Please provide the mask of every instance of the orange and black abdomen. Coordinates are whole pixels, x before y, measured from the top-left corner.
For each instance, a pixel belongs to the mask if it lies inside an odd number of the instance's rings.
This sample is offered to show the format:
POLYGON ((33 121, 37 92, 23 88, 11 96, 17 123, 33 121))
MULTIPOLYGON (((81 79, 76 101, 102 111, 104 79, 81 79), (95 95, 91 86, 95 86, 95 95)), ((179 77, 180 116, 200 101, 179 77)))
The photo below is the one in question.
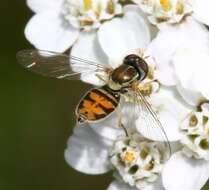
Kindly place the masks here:
POLYGON ((108 91, 104 88, 96 88, 89 91, 88 91, 79 104, 76 110, 76 113, 78 121, 81 122, 87 121, 88 122, 94 122, 104 118, 110 114, 115 110, 119 103, 120 98, 119 94, 112 93, 108 91))

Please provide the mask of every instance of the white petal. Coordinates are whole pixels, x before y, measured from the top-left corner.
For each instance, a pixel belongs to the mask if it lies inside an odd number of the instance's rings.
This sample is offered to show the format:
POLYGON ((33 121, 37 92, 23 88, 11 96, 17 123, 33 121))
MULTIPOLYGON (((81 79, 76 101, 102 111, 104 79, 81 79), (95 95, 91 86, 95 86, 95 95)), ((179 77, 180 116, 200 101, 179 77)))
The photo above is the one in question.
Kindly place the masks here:
POLYGON ((157 180, 157 181, 154 182, 148 186, 140 190, 165 190, 163 186, 161 177, 160 176, 157 180))
POLYGON ((30 8, 32 10, 37 13, 37 12, 48 11, 50 10, 55 11, 60 9, 63 2, 63 0, 27 0, 27 4, 30 8))
POLYGON ((79 38, 76 42, 71 51, 72 55, 88 60, 102 64, 107 64, 108 59, 104 52, 102 50, 98 42, 96 32, 81 32, 79 38))
POLYGON ((69 138, 67 150, 66 148, 65 153, 65 158, 68 164, 75 169, 81 172, 88 174, 101 174, 105 173, 111 169, 111 167, 108 160, 109 154, 109 149, 112 144, 112 141, 109 141, 97 135, 90 127, 86 125, 87 126, 81 127, 75 127, 74 134, 69 138))
MULTIPOLYGON (((172 86, 176 85, 177 81, 177 79, 176 75, 174 71, 173 65, 171 64, 163 65, 162 63, 162 66, 157 67, 157 68, 155 72, 155 78, 163 84, 167 86, 172 86)), ((163 62, 164 61, 160 62, 163 63, 163 62)))
MULTIPOLYGON (((78 40, 77 41, 74 45, 71 51, 71 55, 75 56, 76 57, 81 58, 85 60, 94 62, 97 64, 103 65, 103 64, 107 66, 108 60, 108 59, 102 50, 98 43, 97 39, 96 32, 85 32, 81 33, 78 40)), ((85 73, 86 68, 82 68, 84 69, 84 73, 82 76, 82 80, 85 82, 90 83, 97 86, 98 85, 99 86, 104 85, 104 81, 103 83, 94 73, 96 72, 92 72, 95 68, 96 67, 92 66, 92 71, 91 69, 90 70, 91 66, 90 64, 89 66, 87 62, 87 68, 89 68, 90 73, 85 73)))
POLYGON ((193 12, 194 10, 193 16, 198 20, 203 23, 207 25, 209 25, 209 1, 203 0, 195 0, 193 6, 193 12))
POLYGON ((96 132, 97 133, 103 137, 114 141, 121 137, 125 136, 126 135, 124 129, 123 130, 120 126, 119 128, 119 118, 121 115, 122 121, 122 122, 126 128, 128 128, 134 126, 133 119, 134 115, 133 117, 134 112, 132 112, 133 107, 134 106, 127 103, 121 106, 122 110, 123 111, 118 111, 117 109, 108 117, 106 118, 102 121, 97 123, 91 124, 90 125, 96 132), (131 113, 133 114, 130 114, 131 113))
POLYGON ((123 18, 116 18, 109 22, 107 22, 101 26, 100 30, 98 32, 98 38, 101 46, 104 51, 113 63, 115 63, 115 68, 119 63, 120 65, 122 60, 121 60, 126 53, 131 50, 141 48, 145 48, 148 44, 150 40, 150 34, 148 26, 143 18, 140 14, 140 10, 139 9, 139 13, 128 11, 125 14, 123 18))
POLYGON ((156 76, 156 77, 162 84, 170 86, 170 85, 174 85, 177 83, 177 79, 171 62, 171 59, 177 47, 176 42, 173 37, 171 32, 160 31, 157 36, 150 44, 148 47, 148 50, 150 54, 155 60, 157 65, 156 76))
POLYGON ((157 76, 162 84, 167 85, 175 85, 178 81, 173 65, 172 60, 177 50, 181 48, 186 48, 208 46, 209 40, 209 34, 205 27, 197 22, 193 19, 188 17, 182 24, 173 26, 168 25, 164 25, 159 29, 161 29, 157 36, 151 43, 149 46, 149 50, 156 61, 157 64, 158 76, 157 76))
MULTIPOLYGON (((131 5, 128 5, 124 6, 124 10, 125 14, 127 12, 128 14, 128 12, 132 13, 131 12, 133 13, 140 14, 140 15, 144 20, 149 28, 149 33, 150 31, 151 38, 154 38, 156 35, 158 31, 157 27, 156 27, 150 23, 148 19, 147 20, 147 15, 142 11, 141 10, 138 6, 130 4, 131 5)), ((146 43, 145 45, 147 45, 146 43)), ((150 41, 150 38, 149 39, 150 41)))
POLYGON ((180 141, 176 141, 174 142, 170 142, 171 150, 172 150, 172 154, 178 151, 182 150, 182 143, 181 145, 180 141))
POLYGON ((90 124, 90 125, 95 132, 99 134, 99 135, 103 137, 111 140, 115 140, 120 137, 125 135, 124 131, 119 127, 119 125, 117 117, 115 113, 113 113, 113 114, 104 120, 104 121, 92 124, 90 124))
POLYGON ((163 183, 164 187, 168 190, 199 190, 204 186, 207 181, 209 177, 209 163, 201 160, 191 159, 192 158, 187 158, 180 152, 174 154, 166 164, 163 171, 162 175, 163 179, 163 183))
POLYGON ((108 190, 137 190, 137 188, 135 188, 131 187, 126 184, 122 182, 118 181, 115 180, 115 181, 111 183, 107 189, 108 190))
MULTIPOLYGON (((185 105, 180 97, 176 94, 175 89, 164 89, 160 88, 162 89, 157 93, 152 96, 149 101, 153 108, 156 112, 160 121, 169 140, 170 141, 176 141, 180 139, 181 138, 180 127, 180 123, 185 116, 190 112, 190 109, 185 105)), ((140 116, 136 122, 136 126, 139 132, 146 137, 153 140, 163 141, 166 140, 165 137, 159 127, 157 129, 156 126, 150 126, 154 123, 153 122, 148 123, 146 119, 141 119, 140 116)))
POLYGON ((56 11, 47 11, 45 12, 39 13, 34 16, 29 22, 26 27, 25 32, 26 37, 37 49, 54 51, 59 52, 63 52, 69 48, 75 41, 78 37, 79 33, 79 31, 75 29, 68 25, 68 26, 63 24, 63 20, 62 19, 56 11))
MULTIPOLYGON (((138 190, 138 189, 134 187, 130 187, 130 186, 124 183, 117 180, 116 180, 112 182, 109 186, 107 190, 138 190)), ((163 186, 162 185, 161 179, 157 180, 156 182, 154 182, 146 187, 139 190, 164 190, 163 186)))
POLYGON ((205 49, 193 49, 189 48, 191 49, 183 49, 178 51, 175 55, 173 59, 173 63, 176 71, 176 75, 178 76, 180 83, 182 87, 188 90, 194 91, 201 94, 206 98, 209 99, 209 88, 206 84, 209 80, 208 69, 209 71, 209 48, 205 49))
POLYGON ((187 103, 193 106, 194 106, 198 105, 203 98, 204 97, 200 94, 202 93, 196 92, 196 91, 183 88, 179 83, 177 86, 177 88, 178 90, 181 95, 187 103))

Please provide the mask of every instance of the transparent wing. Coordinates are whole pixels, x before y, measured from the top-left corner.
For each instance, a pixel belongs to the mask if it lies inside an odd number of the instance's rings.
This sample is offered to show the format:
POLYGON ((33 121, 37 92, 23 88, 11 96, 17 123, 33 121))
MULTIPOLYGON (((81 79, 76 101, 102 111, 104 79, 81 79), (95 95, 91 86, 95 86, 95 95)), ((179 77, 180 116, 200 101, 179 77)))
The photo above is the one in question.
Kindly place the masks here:
POLYGON ((17 58, 19 63, 26 69, 36 73, 44 76, 56 78, 61 79, 76 80, 80 79, 81 75, 89 74, 94 73, 94 74, 99 73, 107 73, 110 68, 101 64, 86 60, 76 57, 54 52, 32 49, 34 50, 23 50, 17 53, 17 58))
POLYGON ((145 137, 156 141, 160 141, 164 142, 165 147, 169 153, 170 156, 171 154, 171 145, 170 145, 168 137, 163 126, 158 118, 157 114, 156 113, 153 109, 151 105, 146 98, 142 95, 140 91, 135 91, 134 94, 135 111, 138 116, 137 125, 139 132, 145 137))

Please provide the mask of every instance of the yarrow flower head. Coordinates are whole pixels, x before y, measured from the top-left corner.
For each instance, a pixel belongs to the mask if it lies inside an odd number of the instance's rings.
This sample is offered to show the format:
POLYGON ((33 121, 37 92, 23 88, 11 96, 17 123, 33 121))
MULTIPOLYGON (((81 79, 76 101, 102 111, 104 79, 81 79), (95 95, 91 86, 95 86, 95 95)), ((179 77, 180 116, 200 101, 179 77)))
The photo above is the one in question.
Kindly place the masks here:
POLYGON ((143 10, 144 11, 149 14, 149 21, 150 19, 151 23, 156 24, 160 23, 165 22, 172 24, 180 22, 185 16, 191 14, 192 12, 191 0, 135 0, 134 2, 138 4, 143 10))
POLYGON ((151 188, 157 190, 161 190, 163 187, 161 176, 163 172, 163 168, 168 158, 169 153, 162 142, 154 142, 144 138, 133 128, 128 129, 129 136, 125 135, 124 131, 116 138, 111 140, 101 136, 92 129, 88 124, 83 127, 77 126, 74 130, 74 134, 69 138, 68 145, 65 152, 65 158, 69 165, 77 170, 87 174, 102 174, 112 170, 114 174, 115 179, 108 188, 108 190, 120 190, 124 188, 128 190, 134 188, 138 189, 151 188))
POLYGON ((191 111, 187 116, 182 122, 180 129, 181 129, 182 136, 179 142, 181 143, 177 151, 176 151, 165 165, 163 175, 163 181, 166 188, 172 190, 181 188, 184 184, 184 189, 189 190, 201 189, 207 181, 209 177, 208 171, 209 167, 209 122, 208 124, 209 116, 209 105, 207 102, 203 102, 196 111, 191 111), (188 182, 185 182, 185 179, 183 178, 186 174, 188 178, 188 182))
POLYGON ((197 159, 204 159, 208 161, 209 161, 209 108, 209 104, 204 103, 206 104, 202 104, 201 109, 201 110, 194 112, 190 113, 187 118, 186 118, 182 124, 181 128, 185 136, 181 139, 181 143, 185 146, 183 150, 186 155, 190 157, 194 157, 197 159))
MULTIPOLYGON (((78 39, 82 36, 83 32, 88 34, 88 32, 96 32, 103 23, 110 20, 116 16, 124 14, 122 6, 119 2, 119 0, 60 0, 54 1, 48 0, 44 1, 40 0, 27 0, 28 5, 35 13, 35 14, 26 26, 25 31, 26 38, 38 49, 44 50, 48 50, 58 52, 63 52, 70 48, 78 39)), ((81 44, 84 46, 85 44, 81 44)))
POLYGON ((166 152, 160 144, 156 142, 150 142, 147 140, 143 139, 137 132, 134 136, 121 139, 116 141, 113 148, 110 161, 115 169, 115 174, 118 178, 126 183, 130 186, 140 188, 138 189, 144 188, 157 180, 161 173, 163 168, 163 165, 166 160, 165 154, 166 152))
POLYGON ((156 37, 152 42, 150 46, 150 50, 159 64, 160 69, 161 81, 164 85, 169 86, 177 86, 178 91, 187 103, 193 106, 197 106, 201 101, 205 99, 209 99, 209 89, 206 84, 208 80, 208 76, 207 71, 208 71, 209 51, 209 33, 206 27, 193 19, 194 18, 188 17, 181 24, 173 26, 169 25, 164 25, 159 32, 156 37))
POLYGON ((196 19, 205 24, 209 24, 208 15, 206 11, 207 8, 209 8, 209 5, 207 1, 191 0, 132 0, 137 4, 138 4, 143 11, 148 14, 148 17, 151 23, 157 25, 163 23, 175 24, 179 23, 187 16, 194 16, 196 19))
POLYGON ((73 0, 65 0, 64 3, 63 8, 63 12, 62 12, 65 19, 67 21, 74 27, 79 29, 90 30, 99 28, 100 25, 104 22, 111 19, 116 15, 118 15, 122 14, 122 7, 119 3, 118 4, 119 0, 85 0, 81 1, 73 0))

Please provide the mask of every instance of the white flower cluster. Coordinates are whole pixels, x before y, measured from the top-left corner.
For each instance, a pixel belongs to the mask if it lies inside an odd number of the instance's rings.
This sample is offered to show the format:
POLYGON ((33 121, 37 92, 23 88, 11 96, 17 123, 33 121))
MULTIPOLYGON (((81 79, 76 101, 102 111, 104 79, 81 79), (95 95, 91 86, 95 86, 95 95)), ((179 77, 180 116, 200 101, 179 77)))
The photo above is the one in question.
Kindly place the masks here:
POLYGON ((182 124, 181 129, 183 130, 184 134, 184 138, 181 139, 182 144, 186 145, 185 146, 183 150, 186 155, 190 157, 194 156, 197 159, 204 159, 208 161, 209 161, 209 109, 208 104, 203 104, 200 111, 190 113, 188 117, 184 121, 182 124))
POLYGON ((186 17, 188 16, 192 16, 199 21, 207 25, 209 21, 207 17, 208 17, 208 13, 206 12, 209 4, 205 1, 201 0, 131 0, 135 3, 138 4, 143 11, 147 14, 148 14, 148 18, 152 24, 157 25, 164 23, 174 24, 179 23, 186 17))
POLYGON ((116 170, 116 175, 131 186, 139 188, 139 189, 144 188, 151 183, 155 182, 158 178, 161 172, 162 172, 163 164, 165 160, 163 152, 167 152, 159 147, 159 143, 151 142, 142 139, 141 136, 135 134, 133 137, 126 138, 116 141, 113 149, 111 153, 111 158, 110 160, 116 170))
MULTIPOLYGON (((134 101, 130 101, 132 96, 122 96, 121 105, 121 120, 125 127, 129 136, 124 131, 118 124, 118 115, 117 111, 99 123, 85 123, 84 127, 76 126, 72 135, 69 139, 65 154, 65 158, 69 165, 78 171, 88 174, 102 174, 112 170, 116 179, 109 185, 108 190, 163 190, 200 190, 206 183, 209 178, 209 110, 208 102, 209 98, 209 29, 209 0, 76 0, 27 0, 28 5, 34 13, 25 30, 25 36, 37 49, 54 51, 63 53, 70 49, 73 56, 108 66, 114 69, 123 63, 124 57, 130 54, 136 54, 146 61, 149 67, 148 77, 137 87, 149 102, 163 127, 159 136, 159 129, 153 126, 151 122, 147 122, 148 115, 143 115, 143 110, 137 109, 134 101), (170 157, 166 156, 168 152, 161 146, 165 140, 162 131, 166 134, 172 149, 170 157)), ((81 80, 96 86, 101 86, 105 83, 93 73, 81 74, 81 80)))
POLYGON ((192 14, 192 0, 156 0, 158 1, 152 0, 133 0, 134 2, 140 6, 143 11, 149 15, 149 19, 151 23, 155 24, 156 25, 165 22, 172 24, 178 23, 179 22, 187 15, 192 14))
POLYGON ((85 1, 79 0, 81 1, 75 0, 65 0, 63 6, 63 12, 62 12, 64 17, 70 24, 76 28, 81 29, 87 30, 96 29, 104 22, 113 18, 114 16, 122 14, 122 7, 118 2, 118 0, 101 0, 103 1, 97 0, 83 0, 85 1))

